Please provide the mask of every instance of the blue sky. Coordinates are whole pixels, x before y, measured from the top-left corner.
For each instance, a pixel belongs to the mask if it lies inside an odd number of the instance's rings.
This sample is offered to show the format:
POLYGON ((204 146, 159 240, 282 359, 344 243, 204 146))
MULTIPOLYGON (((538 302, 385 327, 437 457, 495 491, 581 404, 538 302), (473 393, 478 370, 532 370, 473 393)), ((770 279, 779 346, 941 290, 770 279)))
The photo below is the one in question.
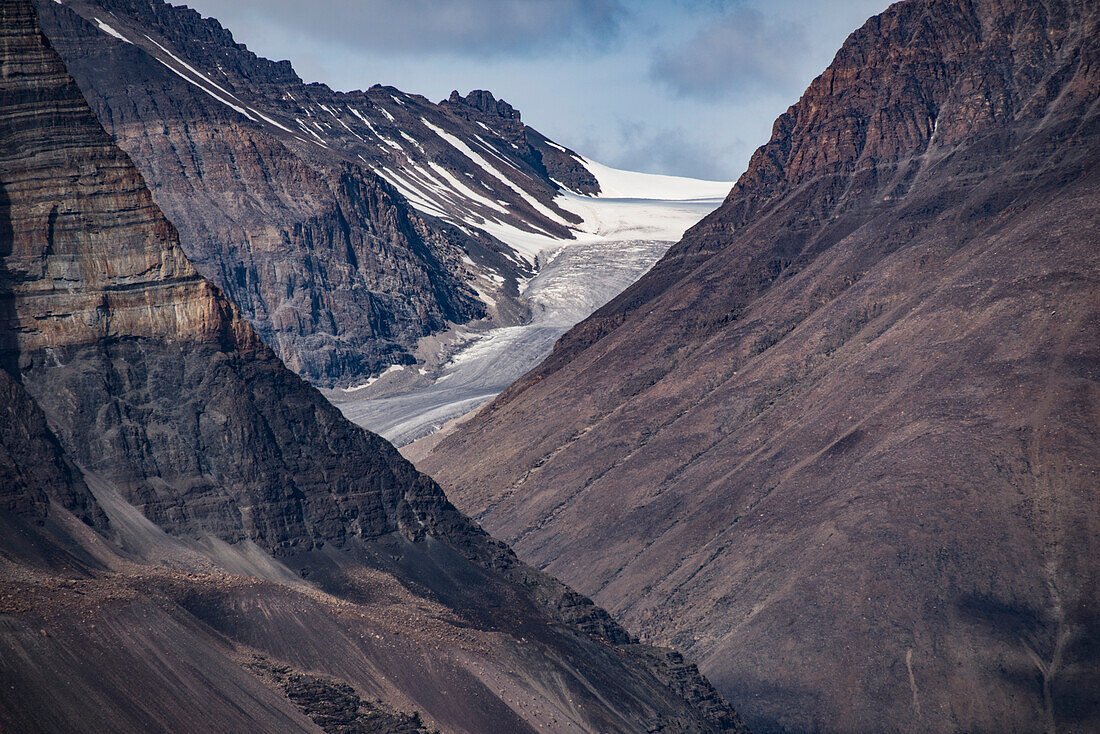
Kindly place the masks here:
POLYGON ((288 58, 305 81, 321 81, 343 91, 384 83, 439 101, 453 90, 488 89, 520 110, 526 122, 557 141, 606 164, 635 170, 729 180, 739 177, 753 150, 768 139, 773 119, 796 101, 809 82, 826 67, 847 35, 891 3, 883 0, 401 0, 183 0, 203 14, 216 17, 255 52, 273 59, 288 58))

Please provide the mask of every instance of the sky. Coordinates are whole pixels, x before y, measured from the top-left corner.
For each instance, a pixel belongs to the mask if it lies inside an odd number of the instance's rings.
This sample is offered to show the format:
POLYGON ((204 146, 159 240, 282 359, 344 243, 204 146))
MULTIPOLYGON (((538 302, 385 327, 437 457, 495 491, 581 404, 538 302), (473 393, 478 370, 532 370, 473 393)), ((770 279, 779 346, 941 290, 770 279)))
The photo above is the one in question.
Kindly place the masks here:
POLYGON ((753 151, 768 140, 773 120, 797 100, 811 80, 825 69, 848 34, 891 3, 887 0, 351 0, 176 0, 218 19, 255 53, 273 59, 289 59, 305 82, 320 81, 344 92, 382 83, 438 101, 456 90, 487 89, 519 109, 526 124, 588 157, 619 168, 730 181, 741 175, 753 151))

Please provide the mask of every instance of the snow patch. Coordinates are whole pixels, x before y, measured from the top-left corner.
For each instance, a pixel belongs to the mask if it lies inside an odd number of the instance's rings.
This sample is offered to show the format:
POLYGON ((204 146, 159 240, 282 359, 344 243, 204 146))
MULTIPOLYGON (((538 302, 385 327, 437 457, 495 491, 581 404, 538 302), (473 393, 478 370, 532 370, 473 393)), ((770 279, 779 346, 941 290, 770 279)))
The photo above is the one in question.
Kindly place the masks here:
POLYGON ((404 130, 400 130, 399 133, 403 138, 414 145, 418 149, 422 151, 423 149, 417 140, 408 134, 404 130))
POLYGON ((386 375, 396 371, 402 371, 406 369, 406 365, 398 365, 394 364, 389 366, 387 369, 378 375, 370 378, 362 384, 353 387, 345 388, 343 392, 355 392, 366 388, 373 384, 386 375))
POLYGON ((386 139, 381 134, 366 117, 357 110, 353 108, 349 108, 353 114, 361 120, 375 137, 384 140, 386 139))
MULTIPOLYGON (((93 18, 99 29, 109 35, 126 43, 133 45, 131 41, 113 28, 98 18, 93 18)), ((63 4, 58 0, 57 0, 58 4, 63 4)))
POLYGON ((476 138, 481 146, 483 148, 495 158, 518 172, 526 176, 527 174, 514 163, 510 160, 502 156, 493 148, 491 144, 479 135, 475 135, 476 138))
POLYGON ((597 196, 601 198, 656 199, 679 201, 720 198, 724 199, 732 187, 733 182, 710 181, 674 176, 626 171, 609 167, 581 156, 576 157, 599 182, 601 191, 597 196))

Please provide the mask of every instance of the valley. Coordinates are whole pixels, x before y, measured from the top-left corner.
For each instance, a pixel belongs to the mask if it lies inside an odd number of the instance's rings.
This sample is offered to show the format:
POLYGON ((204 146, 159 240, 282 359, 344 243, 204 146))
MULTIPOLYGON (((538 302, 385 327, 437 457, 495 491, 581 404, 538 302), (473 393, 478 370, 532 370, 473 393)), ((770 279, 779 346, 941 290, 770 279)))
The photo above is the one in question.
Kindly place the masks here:
POLYGON ((696 3, 497 3, 480 0, 356 3, 197 2, 229 23, 166 0, 0 0, 0 663, 0 732, 254 731, 401 734, 909 734, 971 732, 1090 734, 1100 728, 1100 8, 1096 0, 941 0, 696 3))
POLYGON ((398 732, 672 731, 743 734, 740 717, 697 670, 675 651, 640 644, 591 601, 522 562, 453 507, 433 480, 415 470, 387 441, 354 425, 282 362, 220 290, 195 269, 133 162, 105 130, 42 32, 29 0, 0 1, 0 393, 0 578, 0 729, 5 731, 398 732))

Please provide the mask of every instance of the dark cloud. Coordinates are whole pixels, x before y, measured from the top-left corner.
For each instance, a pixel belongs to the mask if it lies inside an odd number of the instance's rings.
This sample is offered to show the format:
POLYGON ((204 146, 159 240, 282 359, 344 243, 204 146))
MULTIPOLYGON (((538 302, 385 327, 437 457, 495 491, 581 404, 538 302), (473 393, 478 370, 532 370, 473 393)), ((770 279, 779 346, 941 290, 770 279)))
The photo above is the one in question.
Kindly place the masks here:
POLYGON ((195 3, 203 10, 226 16, 256 15, 287 30, 323 39, 387 52, 425 54, 435 53, 468 56, 487 56, 530 53, 578 42, 599 43, 615 36, 627 11, 619 0, 331 0, 327 2, 302 2, 298 0, 234 0, 220 12, 209 2, 195 3))
POLYGON ((752 95, 774 88, 786 90, 799 81, 801 69, 800 64, 805 62, 809 46, 808 36, 803 26, 796 22, 771 20, 756 9, 736 6, 732 11, 704 28, 677 48, 657 51, 652 64, 651 75, 681 96, 708 97, 735 97, 752 95))

